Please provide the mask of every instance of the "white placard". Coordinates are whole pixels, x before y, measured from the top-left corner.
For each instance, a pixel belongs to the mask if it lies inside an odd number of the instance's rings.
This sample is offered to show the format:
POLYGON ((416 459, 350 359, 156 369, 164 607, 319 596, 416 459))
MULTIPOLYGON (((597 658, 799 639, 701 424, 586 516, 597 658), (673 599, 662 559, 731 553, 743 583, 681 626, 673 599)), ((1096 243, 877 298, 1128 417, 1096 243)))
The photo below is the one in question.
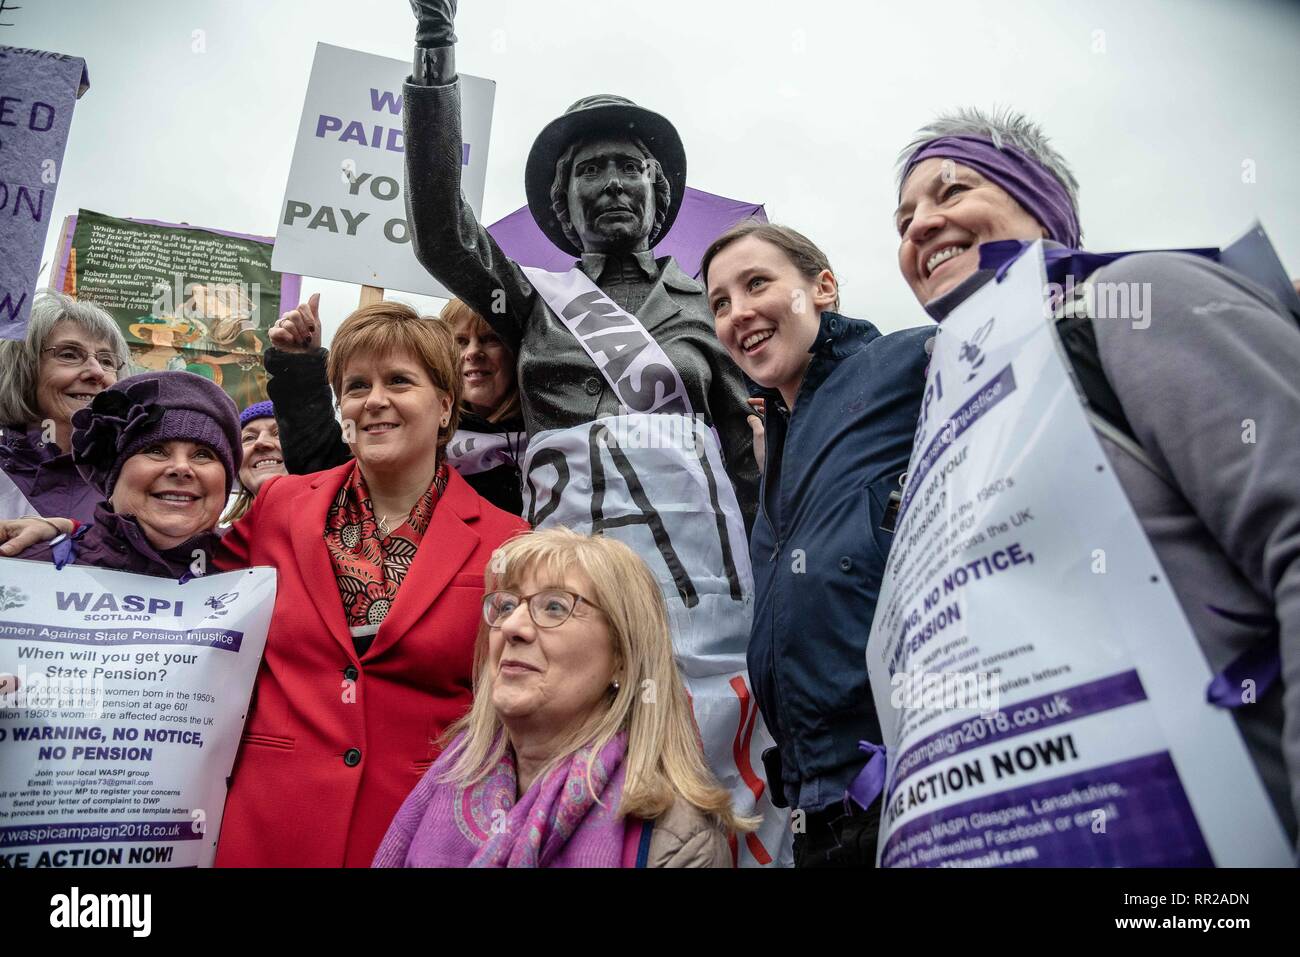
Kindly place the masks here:
POLYGON ((978 291, 943 322, 932 357, 903 503, 867 651, 867 664, 889 756, 878 854, 884 866, 1032 866, 1289 865, 1292 859, 1284 834, 1230 715, 1205 701, 1211 673, 1149 542, 1087 420, 1045 313, 1042 244, 1029 249, 1001 278, 978 291))
MULTIPOLYGON (((278 223, 272 265, 275 270, 446 298, 451 296, 415 259, 406 222, 402 91, 412 63, 321 43, 317 45, 288 181, 278 223)), ((496 82, 461 74, 463 195, 478 217, 481 213, 496 82)))
POLYGON ((0 696, 0 867, 210 866, 214 860, 226 792, 275 601, 276 571, 258 568, 193 579, 183 584, 167 579, 69 565, 57 570, 52 563, 1 559, 0 564, 0 674, 17 677, 18 688, 0 696))

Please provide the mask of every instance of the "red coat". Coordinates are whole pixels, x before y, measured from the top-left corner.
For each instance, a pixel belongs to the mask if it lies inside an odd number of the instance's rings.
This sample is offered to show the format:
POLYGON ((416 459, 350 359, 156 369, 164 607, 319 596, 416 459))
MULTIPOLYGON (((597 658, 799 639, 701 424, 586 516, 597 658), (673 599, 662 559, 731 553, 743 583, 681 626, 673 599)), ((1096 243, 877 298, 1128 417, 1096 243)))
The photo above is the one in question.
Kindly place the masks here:
POLYGON ((395 813, 437 754, 432 742, 470 706, 473 647, 481 612, 485 568, 494 548, 528 526, 480 498, 454 469, 391 610, 364 656, 357 658, 323 536, 327 509, 354 466, 352 462, 325 472, 272 479, 261 489, 250 513, 227 533, 215 563, 222 569, 272 565, 279 572, 275 609, 227 799, 216 858, 216 866, 368 866, 395 813))

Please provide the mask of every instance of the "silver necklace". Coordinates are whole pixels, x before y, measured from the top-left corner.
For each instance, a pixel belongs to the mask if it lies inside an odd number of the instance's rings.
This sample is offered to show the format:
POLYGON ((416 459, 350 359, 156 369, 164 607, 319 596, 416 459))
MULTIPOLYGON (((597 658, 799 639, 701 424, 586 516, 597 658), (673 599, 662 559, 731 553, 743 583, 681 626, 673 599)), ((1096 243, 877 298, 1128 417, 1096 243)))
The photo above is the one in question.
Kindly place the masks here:
POLYGON ((391 525, 390 517, 386 515, 377 515, 376 520, 376 527, 382 537, 388 537, 395 527, 399 527, 401 523, 409 519, 410 513, 409 508, 397 526, 391 525))

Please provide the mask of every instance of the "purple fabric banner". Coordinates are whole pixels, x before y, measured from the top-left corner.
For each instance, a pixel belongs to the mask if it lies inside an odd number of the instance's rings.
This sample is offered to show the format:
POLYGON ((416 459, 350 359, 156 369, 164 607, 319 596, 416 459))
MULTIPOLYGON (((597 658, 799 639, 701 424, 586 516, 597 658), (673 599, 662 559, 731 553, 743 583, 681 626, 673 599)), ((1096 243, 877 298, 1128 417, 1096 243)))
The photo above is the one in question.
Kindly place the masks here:
MULTIPOLYGON (((750 218, 766 222, 767 218, 763 205, 727 198, 687 187, 682 207, 672 228, 654 250, 656 257, 672 256, 686 274, 698 278, 701 260, 709 244, 729 227, 750 218)), ((488 227, 488 231, 508 256, 523 266, 531 266, 554 272, 566 272, 574 265, 574 256, 555 247, 537 225, 529 209, 525 206, 488 227)))
POLYGON ((54 207, 56 186, 61 175, 65 147, 75 102, 90 85, 83 59, 40 51, 0 46, 0 251, 0 339, 24 339, 41 263, 41 257, 54 207))

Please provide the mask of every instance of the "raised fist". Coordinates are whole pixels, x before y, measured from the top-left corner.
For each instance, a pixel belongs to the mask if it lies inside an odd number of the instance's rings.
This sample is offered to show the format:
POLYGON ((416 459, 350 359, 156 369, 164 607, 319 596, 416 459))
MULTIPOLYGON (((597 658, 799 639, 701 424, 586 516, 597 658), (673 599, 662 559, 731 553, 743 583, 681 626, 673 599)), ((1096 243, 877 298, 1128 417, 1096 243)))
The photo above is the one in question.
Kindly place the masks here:
POLYGON ((283 352, 298 353, 310 352, 320 347, 322 338, 321 325, 318 315, 319 293, 312 295, 307 303, 301 304, 295 309, 284 314, 271 328, 268 333, 271 344, 283 352))
POLYGON ((416 46, 428 48, 444 47, 454 45, 457 39, 454 33, 454 21, 457 5, 456 0, 409 0, 413 12, 417 20, 416 46))

